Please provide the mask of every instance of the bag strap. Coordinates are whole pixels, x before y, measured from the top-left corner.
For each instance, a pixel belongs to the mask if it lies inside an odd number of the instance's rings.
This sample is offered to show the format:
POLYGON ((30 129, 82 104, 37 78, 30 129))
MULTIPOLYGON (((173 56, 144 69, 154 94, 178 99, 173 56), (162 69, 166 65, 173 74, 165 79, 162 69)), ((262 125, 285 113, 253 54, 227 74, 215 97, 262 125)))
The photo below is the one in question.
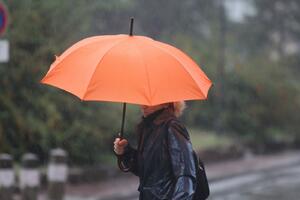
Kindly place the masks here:
MULTIPOLYGON (((195 163, 196 177, 195 183, 196 187, 195 192, 193 199, 194 200, 202 200, 207 199, 210 193, 210 191, 206 175, 205 168, 203 161, 198 157, 197 153, 193 150, 193 158, 195 163), (199 187, 203 187, 201 189, 200 195, 199 192, 199 187), (197 191, 197 195, 196 193, 197 191)), ((173 119, 169 119, 166 123, 167 128, 169 124, 174 118, 171 118, 173 119)), ((165 135, 167 135, 166 137, 167 141, 166 143, 169 150, 168 138, 168 134, 165 135)), ((169 156, 170 158, 170 153, 169 156)))
MULTIPOLYGON (((205 171, 204 165, 201 159, 199 159, 197 154, 193 149, 193 158, 195 163, 195 167, 199 167, 201 171, 205 171)), ((168 126, 171 121, 173 120, 177 120, 176 118, 173 118, 169 119, 165 122, 168 129, 169 126, 168 126)), ((169 150, 168 135, 167 133, 166 135, 166 139, 167 139, 166 143, 169 150)), ((170 158, 170 155, 169 156, 170 158)))
MULTIPOLYGON (((171 121, 176 120, 178 119, 174 117, 171 118, 166 120, 168 121, 164 122, 167 129, 169 128, 169 123, 170 125, 171 121)), ((166 143, 168 151, 169 157, 170 160, 171 158, 171 156, 169 150, 168 134, 168 129, 166 132, 166 143)), ((174 173, 172 167, 171 169, 174 175, 174 173)))
POLYGON ((118 163, 117 161, 119 169, 124 172, 129 172, 131 168, 131 166, 127 167, 124 165, 121 159, 122 158, 120 157, 124 155, 119 155, 118 154, 117 159, 118 163))

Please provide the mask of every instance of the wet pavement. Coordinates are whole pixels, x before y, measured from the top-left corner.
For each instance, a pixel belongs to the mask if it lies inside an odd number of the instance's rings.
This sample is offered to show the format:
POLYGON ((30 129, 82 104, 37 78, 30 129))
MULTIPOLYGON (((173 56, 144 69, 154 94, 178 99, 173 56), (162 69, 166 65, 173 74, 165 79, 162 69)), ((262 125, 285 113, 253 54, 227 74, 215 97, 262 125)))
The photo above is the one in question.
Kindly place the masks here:
MULTIPOLYGON (((287 152, 274 155, 257 156, 239 160, 210 164, 206 166, 211 190, 211 195, 209 200, 300 200, 300 151, 294 152, 287 152)), ((65 200, 138 200, 138 194, 137 189, 138 183, 138 179, 134 176, 129 174, 112 180, 99 183, 75 186, 68 186, 65 200)), ((38 200, 42 200, 46 199, 43 193, 38 200)))
MULTIPOLYGON (((238 175, 234 177, 227 178, 220 180, 216 180, 210 183, 211 193, 209 200, 300 200, 300 162, 291 166, 278 167, 271 169, 266 169, 259 172, 249 173, 251 174, 238 175)), ((128 200, 136 200, 138 199, 137 195, 134 195, 121 198, 119 199, 128 200)), ((98 200, 109 200, 107 199, 100 199, 98 200)))
POLYGON ((271 169, 267 169, 260 172, 257 172, 216 181, 210 184, 212 196, 208 199, 217 200, 300 200, 300 162, 290 166, 278 167, 271 169))

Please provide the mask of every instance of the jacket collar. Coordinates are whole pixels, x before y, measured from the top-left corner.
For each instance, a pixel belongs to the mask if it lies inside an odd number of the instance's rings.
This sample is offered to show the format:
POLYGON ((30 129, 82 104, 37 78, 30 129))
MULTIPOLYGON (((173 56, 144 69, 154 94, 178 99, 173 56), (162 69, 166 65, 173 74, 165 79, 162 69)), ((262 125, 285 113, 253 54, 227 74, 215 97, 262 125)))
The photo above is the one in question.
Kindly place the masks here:
POLYGON ((154 123, 155 125, 159 125, 167 120, 171 118, 176 118, 176 117, 173 112, 170 108, 165 108, 158 110, 151 114, 146 117, 142 117, 144 123, 148 124, 149 123, 154 123))

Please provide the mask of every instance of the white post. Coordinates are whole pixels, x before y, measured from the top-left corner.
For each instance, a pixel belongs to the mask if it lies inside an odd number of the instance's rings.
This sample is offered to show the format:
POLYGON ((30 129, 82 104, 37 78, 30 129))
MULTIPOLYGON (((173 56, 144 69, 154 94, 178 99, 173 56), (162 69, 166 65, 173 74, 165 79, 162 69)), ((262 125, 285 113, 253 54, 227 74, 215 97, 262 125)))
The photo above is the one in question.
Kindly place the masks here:
POLYGON ((68 174, 67 157, 67 153, 62 149, 55 149, 51 151, 50 156, 50 163, 48 167, 47 176, 49 185, 48 188, 48 199, 51 200, 63 200, 65 192, 65 185, 67 181, 68 174))
POLYGON ((3 200, 13 200, 13 190, 15 183, 15 175, 13 167, 13 162, 12 157, 8 154, 0 154, 0 199, 3 200))
POLYGON ((40 182, 40 173, 38 167, 38 160, 37 156, 31 153, 27 153, 23 156, 22 161, 22 167, 20 173, 20 184, 22 200, 37 200, 38 188, 39 190, 40 182))

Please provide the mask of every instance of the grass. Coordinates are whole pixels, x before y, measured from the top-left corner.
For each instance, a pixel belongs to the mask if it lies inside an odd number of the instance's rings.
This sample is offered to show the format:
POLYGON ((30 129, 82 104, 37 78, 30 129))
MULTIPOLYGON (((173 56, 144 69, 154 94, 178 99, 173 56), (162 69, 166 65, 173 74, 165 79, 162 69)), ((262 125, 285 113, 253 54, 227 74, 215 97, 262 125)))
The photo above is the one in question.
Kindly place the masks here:
MULTIPOLYGON (((229 146, 234 143, 234 141, 231 137, 227 136, 226 135, 222 136, 217 135, 214 131, 209 131, 196 128, 188 128, 194 150, 199 150, 212 149, 216 148, 221 149, 225 147, 229 146)), ((113 153, 106 152, 101 155, 101 161, 106 164, 112 166, 116 166, 116 158, 114 154, 113 156, 113 153)))
POLYGON ((214 148, 221 148, 229 146, 234 143, 234 142, 233 138, 230 137, 225 135, 221 136, 212 131, 203 130, 195 128, 189 128, 188 130, 190 135, 193 147, 196 150, 202 150, 214 148))

